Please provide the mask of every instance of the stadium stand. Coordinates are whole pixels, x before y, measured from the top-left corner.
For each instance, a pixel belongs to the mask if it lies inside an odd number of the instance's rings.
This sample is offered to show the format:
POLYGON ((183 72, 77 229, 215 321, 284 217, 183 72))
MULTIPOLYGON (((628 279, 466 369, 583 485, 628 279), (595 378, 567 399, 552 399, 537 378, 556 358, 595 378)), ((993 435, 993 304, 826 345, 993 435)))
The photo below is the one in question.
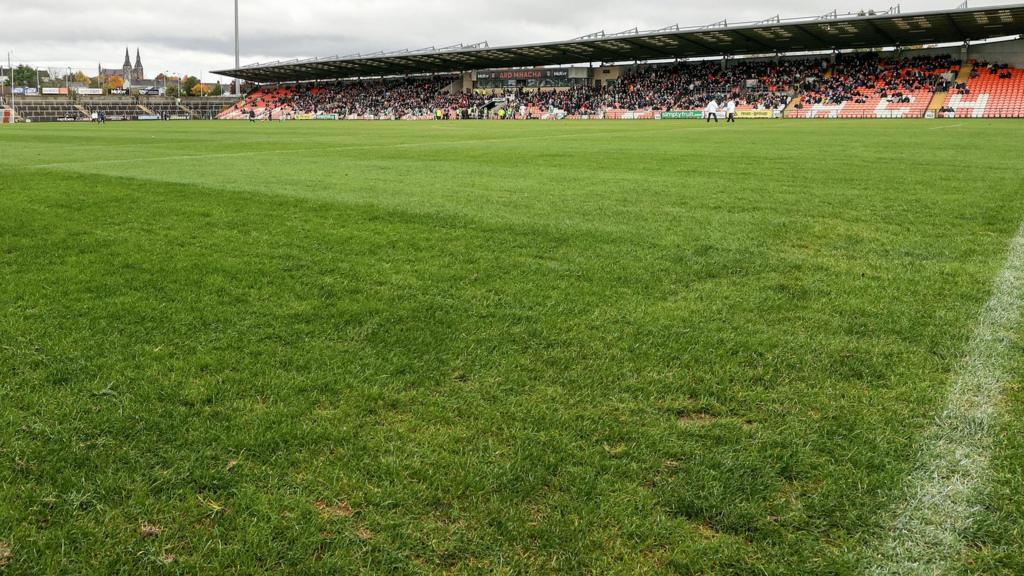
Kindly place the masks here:
POLYGON ((923 117, 936 92, 945 92, 953 80, 960 64, 948 56, 920 57, 905 59, 881 59, 877 53, 843 55, 818 78, 810 78, 803 83, 798 104, 787 113, 787 117, 804 118, 916 118, 923 117))
POLYGON ((191 98, 178 100, 160 97, 137 98, 119 96, 117 97, 92 97, 79 99, 42 97, 26 97, 18 99, 13 105, 11 119, 15 112, 20 120, 35 122, 78 121, 88 121, 94 113, 105 112, 107 120, 135 120, 141 117, 159 117, 165 119, 213 119, 223 110, 232 104, 233 98, 191 98))
POLYGON ((835 13, 799 18, 779 18, 750 22, 723 21, 710 25, 683 27, 676 26, 650 31, 632 30, 617 34, 596 33, 566 41, 494 47, 485 44, 423 49, 255 64, 214 73, 256 83, 276 83, 321 81, 351 78, 434 74, 493 68, 518 68, 577 64, 682 60, 798 53, 862 51, 875 48, 967 43, 1024 34, 1024 4, 970 8, 966 3, 957 9, 909 13, 905 13, 897 6, 881 12, 870 10, 842 15, 835 13))
POLYGON ((34 122, 77 121, 88 117, 87 113, 80 108, 70 99, 24 99, 15 102, 14 108, 20 118, 34 122))
POLYGON ((275 85, 256 89, 242 101, 220 115, 221 119, 246 119, 250 112, 262 119, 271 114, 277 119, 324 114, 354 119, 363 118, 479 118, 484 110, 486 115, 513 118, 573 117, 598 115, 609 118, 652 117, 660 111, 698 109, 709 95, 720 98, 742 94, 743 106, 748 109, 782 109, 790 98, 780 90, 790 84, 775 77, 778 70, 789 70, 788 66, 749 63, 724 71, 718 62, 645 66, 633 68, 615 85, 600 87, 579 85, 562 89, 531 90, 527 89, 480 91, 454 89, 455 77, 409 78, 317 84, 275 85), (764 83, 757 91, 746 91, 742 86, 752 73, 764 83))
POLYGON ((959 118, 1024 118, 1024 69, 1015 68, 1005 65, 971 62, 966 78, 959 78, 948 94, 940 112, 946 115, 959 118))
POLYGON ((701 110, 709 99, 737 99, 739 111, 777 111, 788 118, 919 118, 952 108, 957 116, 1019 117, 1024 103, 1024 73, 1004 65, 963 66, 949 54, 897 57, 872 52, 803 59, 739 61, 724 68, 720 62, 692 62, 630 66, 615 83, 601 86, 579 85, 560 89, 460 90, 454 76, 423 77, 261 86, 219 116, 224 119, 267 118, 269 114, 278 119, 334 116, 351 119, 510 118, 518 119, 599 117, 609 119, 654 119, 664 112, 701 110), (965 82, 959 82, 963 74, 971 74, 965 82))
POLYGON ((132 99, 109 99, 93 99, 78 101, 79 105, 87 110, 91 113, 96 113, 103 112, 108 120, 137 120, 140 116, 148 114, 132 99))
POLYGON ((254 64, 216 73, 263 85, 219 117, 224 118, 337 116, 341 118, 658 118, 675 111, 674 118, 691 118, 712 98, 735 98, 748 117, 827 118, 911 118, 947 116, 1004 117, 1018 115, 1020 73, 1011 66, 996 66, 1003 76, 991 72, 957 80, 977 41, 1004 43, 1005 47, 980 46, 979 51, 1008 56, 988 59, 1024 66, 1024 5, 973 8, 965 4, 955 9, 906 14, 897 6, 883 12, 872 11, 737 23, 724 21, 709 26, 671 27, 648 31, 632 30, 617 34, 596 33, 566 41, 498 47, 483 44, 254 64), (458 74, 449 86, 431 85, 439 75, 458 74), (538 72, 577 63, 589 68, 563 69, 560 75, 538 72), (544 78, 523 90, 522 78, 544 78), (552 86, 553 77, 574 80, 552 86), (478 85, 478 72, 483 72, 485 82, 478 85), (374 82, 356 78, 391 78, 374 82), (592 69, 599 62, 602 76, 592 69), (816 55, 790 58, 786 54, 816 55), (902 47, 923 47, 914 52, 902 47), (612 64, 633 61, 633 66, 612 64), (667 64, 638 64, 673 61, 667 64))
POLYGON ((192 119, 214 119, 223 111, 234 104, 235 100, 230 98, 210 97, 212 98, 188 98, 182 99, 180 104, 186 111, 192 119))
POLYGON ((203 118, 244 119, 249 117, 282 119, 323 117, 349 119, 556 119, 567 118, 654 119, 666 112, 699 112, 710 99, 736 99, 739 112, 765 111, 760 117, 813 118, 920 118, 929 113, 943 117, 1024 117, 1024 70, 1002 64, 969 62, 963 65, 949 53, 922 55, 869 52, 784 59, 756 59, 733 61, 724 66, 720 60, 622 66, 614 82, 579 84, 557 88, 467 89, 460 76, 447 75, 256 86, 243 100, 231 104, 224 98, 92 98, 80 100, 39 98, 23 99, 15 106, 20 117, 34 121, 83 120, 102 110, 111 121, 149 116, 171 119, 203 118))
POLYGON ((468 92, 454 95, 450 89, 455 79, 454 75, 422 78, 403 78, 368 81, 337 82, 314 86, 306 84, 258 88, 249 94, 245 99, 221 114, 222 119, 247 119, 250 111, 260 118, 270 115, 280 118, 302 115, 336 115, 349 118, 431 118, 437 109, 467 109, 484 106, 484 97, 468 92))
POLYGON ((139 102, 139 104, 148 114, 157 115, 165 119, 191 118, 192 112, 178 105, 174 100, 168 99, 147 99, 139 102))

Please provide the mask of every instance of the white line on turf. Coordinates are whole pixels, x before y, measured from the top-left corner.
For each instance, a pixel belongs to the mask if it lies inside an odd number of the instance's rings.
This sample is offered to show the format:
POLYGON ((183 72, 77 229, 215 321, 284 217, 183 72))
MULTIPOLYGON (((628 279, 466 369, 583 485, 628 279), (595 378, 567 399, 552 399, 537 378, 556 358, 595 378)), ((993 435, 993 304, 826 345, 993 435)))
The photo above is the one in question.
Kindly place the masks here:
POLYGON ((962 123, 958 123, 956 124, 946 125, 929 128, 929 130, 936 130, 961 127, 961 126, 965 125, 962 123))
POLYGON ((966 354, 957 368, 945 409, 925 438, 918 467, 909 478, 905 500, 886 540, 878 550, 868 573, 876 575, 938 575, 950 572, 963 548, 962 535, 969 529, 979 512, 976 491, 988 471, 994 428, 997 422, 997 406, 1004 383, 1008 380, 1011 344, 1020 320, 1024 285, 1024 225, 1011 243, 1007 260, 997 279, 990 299, 983 310, 967 346, 966 354))

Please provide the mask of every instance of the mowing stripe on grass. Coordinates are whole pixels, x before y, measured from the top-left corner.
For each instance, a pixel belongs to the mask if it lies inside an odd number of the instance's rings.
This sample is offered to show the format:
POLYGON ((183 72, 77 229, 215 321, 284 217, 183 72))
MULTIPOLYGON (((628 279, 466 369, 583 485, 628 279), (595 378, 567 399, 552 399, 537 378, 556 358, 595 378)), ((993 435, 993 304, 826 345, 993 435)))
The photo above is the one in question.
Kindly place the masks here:
MULTIPOLYGON (((318 153, 384 149, 429 148, 438 148, 444 146, 456 146, 486 144, 500 144, 523 141, 548 141, 561 138, 588 138, 595 135, 614 134, 614 131, 594 130, 585 132, 574 132, 562 134, 547 134, 540 136, 511 137, 413 142, 408 142, 374 145, 354 145, 282 149, 265 149, 236 152, 201 154, 179 154, 168 156, 139 157, 47 163, 25 166, 31 169, 56 169, 79 166, 130 164, 135 165, 143 162, 156 161, 171 161, 220 158, 221 159, 299 153, 318 153)), ((696 127, 648 130, 638 130, 633 133, 654 132, 685 131, 691 132, 717 129, 702 126, 696 127)))
POLYGON ((1008 374, 1010 346, 1020 319, 1024 278, 1024 226, 1012 241, 1007 261, 996 281, 991 298, 984 308, 960 364, 944 411, 926 437, 918 467, 909 479, 905 504, 891 527, 890 535, 872 561, 871 574, 904 575, 934 575, 948 573, 963 547, 962 535, 973 521, 978 510, 975 500, 975 491, 987 472, 993 440, 991 432, 996 422, 996 407, 1008 374))

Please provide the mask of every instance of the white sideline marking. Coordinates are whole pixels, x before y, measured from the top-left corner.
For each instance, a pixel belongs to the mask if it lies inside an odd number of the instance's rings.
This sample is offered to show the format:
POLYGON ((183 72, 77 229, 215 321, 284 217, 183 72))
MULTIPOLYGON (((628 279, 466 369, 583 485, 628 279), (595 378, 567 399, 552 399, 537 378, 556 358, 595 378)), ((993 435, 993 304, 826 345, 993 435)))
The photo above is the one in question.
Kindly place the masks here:
POLYGON ((959 127, 963 126, 963 123, 956 123, 958 124, 947 125, 929 128, 929 130, 935 130, 953 128, 959 127))
POLYGON ((988 471, 993 438, 992 431, 997 419, 996 408, 1004 383, 1008 378, 1009 353, 1014 334, 1020 320, 1024 287, 1024 225, 1012 241, 1006 262, 995 283, 991 297, 983 310, 968 344, 965 355, 958 367, 945 409, 925 438, 918 467, 909 478, 905 503, 868 574, 879 575, 936 575, 950 572, 956 557, 963 549, 962 535, 971 525, 979 509, 975 500, 975 491, 988 471))

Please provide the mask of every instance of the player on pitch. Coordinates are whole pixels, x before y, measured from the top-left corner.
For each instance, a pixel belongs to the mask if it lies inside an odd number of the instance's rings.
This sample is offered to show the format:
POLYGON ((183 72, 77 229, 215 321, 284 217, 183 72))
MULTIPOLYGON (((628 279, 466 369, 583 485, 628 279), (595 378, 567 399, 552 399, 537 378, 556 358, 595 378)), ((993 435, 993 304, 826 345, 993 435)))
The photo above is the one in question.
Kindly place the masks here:
POLYGON ((719 105, 716 99, 712 98, 710 102, 707 105, 705 111, 705 119, 709 124, 713 116, 715 123, 718 123, 718 115, 719 105))

